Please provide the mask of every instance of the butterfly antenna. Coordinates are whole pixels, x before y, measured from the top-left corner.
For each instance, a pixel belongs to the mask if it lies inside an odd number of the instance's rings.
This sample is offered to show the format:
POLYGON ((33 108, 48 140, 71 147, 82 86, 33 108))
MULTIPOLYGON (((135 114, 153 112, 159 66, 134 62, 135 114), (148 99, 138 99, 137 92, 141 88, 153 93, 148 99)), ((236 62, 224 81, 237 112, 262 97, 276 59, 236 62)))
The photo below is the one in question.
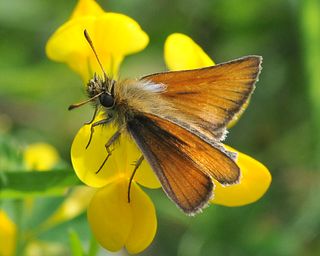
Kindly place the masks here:
POLYGON ((99 64, 104 75, 104 77, 105 81, 109 80, 107 75, 102 65, 95 49, 92 41, 86 29, 84 31, 84 35, 91 48, 92 49, 99 64))
POLYGON ((96 99, 104 93, 105 92, 100 92, 100 93, 94 96, 93 97, 79 103, 73 104, 68 107, 68 110, 71 110, 82 106, 96 99))

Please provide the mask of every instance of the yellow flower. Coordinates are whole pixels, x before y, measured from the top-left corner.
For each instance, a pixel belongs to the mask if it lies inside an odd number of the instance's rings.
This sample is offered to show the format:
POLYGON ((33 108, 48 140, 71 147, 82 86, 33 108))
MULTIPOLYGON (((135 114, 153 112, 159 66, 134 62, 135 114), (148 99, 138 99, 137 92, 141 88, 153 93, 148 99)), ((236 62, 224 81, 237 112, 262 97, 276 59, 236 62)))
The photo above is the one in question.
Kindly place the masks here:
POLYGON ((98 241, 106 248, 111 251, 119 251, 124 245, 128 252, 132 254, 138 253, 144 250, 152 241, 155 235, 157 226, 155 210, 153 203, 150 199, 142 190, 139 186, 134 183, 132 184, 130 196, 130 204, 127 200, 128 186, 128 179, 123 177, 98 190, 92 200, 88 209, 88 219, 91 227, 98 241))
POLYGON ((10 256, 15 255, 16 239, 17 234, 17 230, 16 226, 13 222, 3 210, 0 210, 0 255, 3 256, 10 256))
POLYGON ((140 51, 146 47, 149 41, 147 34, 142 30, 137 22, 125 15, 117 13, 105 12, 93 1, 85 0, 81 0, 72 15, 70 20, 57 29, 47 42, 46 49, 47 56, 52 60, 65 63, 82 77, 85 82, 92 77, 93 72, 102 73, 90 48, 84 39, 83 34, 84 29, 87 29, 98 52, 99 56, 104 67, 109 75, 116 76, 118 72, 118 69, 125 56, 140 51))
POLYGON ((137 253, 145 249, 152 241, 156 232, 157 223, 155 209, 152 202, 149 198, 137 184, 138 183, 149 188, 159 188, 160 184, 150 167, 144 160, 134 178, 131 188, 130 197, 130 203, 128 203, 128 183, 131 175, 134 168, 133 164, 141 155, 137 147, 132 140, 120 136, 120 140, 112 150, 112 154, 99 173, 95 174, 107 155, 105 148, 106 139, 111 137, 115 133, 115 128, 111 127, 106 128, 96 127, 90 146, 86 149, 87 144, 90 132, 90 126, 83 126, 77 134, 73 142, 71 150, 71 157, 73 166, 79 178, 88 185, 94 187, 99 188, 93 197, 88 209, 88 219, 94 235, 101 245, 111 251, 117 251, 124 247, 131 253, 137 253))
MULTIPOLYGON (((238 206, 248 204, 256 201, 263 196, 269 187, 271 182, 271 176, 268 170, 264 165, 252 158, 228 146, 224 146, 229 150, 238 153, 237 163, 241 170, 241 176, 239 184, 228 186, 224 186, 215 181, 215 185, 214 198, 212 199, 212 203, 228 206, 238 206)), ((173 70, 183 70, 206 67, 214 65, 214 63, 202 49, 189 37, 183 34, 175 33, 168 37, 165 43, 164 51, 165 60, 168 67, 173 70)), ((239 117, 239 115, 231 121, 228 127, 232 126, 239 117)), ((247 106, 248 100, 247 103, 241 111, 242 113, 247 106)))
POLYGON ((194 69, 199 68, 211 66, 215 64, 211 58, 202 50, 200 46, 195 43, 191 38, 186 35, 179 33, 174 33, 169 36, 166 40, 164 47, 164 58, 166 62, 168 69, 173 71, 178 70, 194 69))
POLYGON ((27 168, 27 169, 31 170, 35 170, 42 171, 49 170, 56 165, 59 160, 59 156, 58 153, 54 147, 46 143, 36 143, 28 145, 24 152, 24 161, 27 168))

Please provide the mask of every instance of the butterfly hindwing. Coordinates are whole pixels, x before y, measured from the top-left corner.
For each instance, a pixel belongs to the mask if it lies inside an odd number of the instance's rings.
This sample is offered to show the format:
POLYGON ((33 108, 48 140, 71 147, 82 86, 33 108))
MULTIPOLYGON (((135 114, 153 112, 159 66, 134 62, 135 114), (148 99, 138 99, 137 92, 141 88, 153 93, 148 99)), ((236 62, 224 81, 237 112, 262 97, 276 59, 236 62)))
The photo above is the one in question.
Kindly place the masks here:
POLYGON ((150 114, 136 115, 127 125, 129 132, 143 153, 145 157, 157 175, 165 192, 183 211, 189 214, 193 214, 197 212, 207 204, 213 193, 213 178, 224 184, 231 184, 238 181, 240 173, 238 167, 231 158, 213 146, 181 127, 169 121, 150 114))

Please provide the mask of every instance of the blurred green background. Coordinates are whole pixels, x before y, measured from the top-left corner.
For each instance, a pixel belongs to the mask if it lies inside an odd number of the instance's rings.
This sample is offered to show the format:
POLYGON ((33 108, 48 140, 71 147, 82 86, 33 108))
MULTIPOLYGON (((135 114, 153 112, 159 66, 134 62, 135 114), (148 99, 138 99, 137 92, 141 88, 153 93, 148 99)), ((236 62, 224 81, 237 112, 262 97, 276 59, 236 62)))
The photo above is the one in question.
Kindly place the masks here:
MULTIPOLYGON (((184 216, 165 196, 161 191, 148 191, 157 207, 158 229, 154 242, 142 255, 177 255, 181 256, 216 255, 320 255, 320 36, 320 2, 316 0, 251 0, 243 1, 203 0, 199 1, 181 0, 99 0, 105 10, 124 13, 135 19, 150 36, 150 44, 144 52, 126 58, 120 72, 122 77, 136 77, 153 72, 165 70, 163 58, 163 46, 165 38, 173 32, 181 32, 190 36, 218 63, 251 54, 264 56, 263 71, 249 107, 238 123, 231 130, 226 141, 231 146, 256 158, 268 167, 273 177, 272 185, 266 195, 256 203, 247 206, 234 208, 212 206, 193 218, 184 216)), ((86 107, 73 112, 67 112, 68 105, 83 99, 84 92, 81 79, 65 65, 48 61, 44 51, 46 41, 56 28, 66 21, 74 8, 76 1, 2 0, 0 4, 0 136, 1 172, 11 169, 18 170, 14 163, 20 159, 19 150, 25 145, 40 141, 54 145, 62 157, 63 167, 71 170, 69 153, 72 140, 80 126, 91 117, 92 109, 86 107)), ((76 230, 83 245, 87 246, 91 237, 84 213, 76 218, 39 235, 38 240, 53 242, 63 248, 64 254, 71 254, 69 242, 63 234, 67 230, 76 230)), ((19 199, 12 200, 1 198, 0 207, 8 210, 21 230, 31 228, 59 205, 64 197, 39 197, 37 201, 38 215, 24 219, 24 211, 17 217, 14 212, 19 206, 19 199)), ((127 255, 123 252, 114 255, 127 255)))

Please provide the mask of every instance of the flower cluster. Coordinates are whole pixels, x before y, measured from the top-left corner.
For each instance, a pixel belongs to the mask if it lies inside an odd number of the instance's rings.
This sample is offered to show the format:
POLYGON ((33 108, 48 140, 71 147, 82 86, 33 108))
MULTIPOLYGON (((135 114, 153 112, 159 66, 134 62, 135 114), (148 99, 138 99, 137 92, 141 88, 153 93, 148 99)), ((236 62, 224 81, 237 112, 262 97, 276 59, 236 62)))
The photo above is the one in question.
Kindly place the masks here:
MULTIPOLYGON (((88 208, 88 220, 95 236, 102 246, 111 251, 117 251, 124 247, 131 253, 137 253, 145 249, 152 241, 156 233, 157 223, 155 209, 151 200, 139 185, 152 189, 162 187, 149 165, 144 161, 134 178, 131 190, 131 202, 128 203, 127 196, 128 184, 133 168, 132 163, 138 159, 141 154, 134 142, 126 135, 121 135, 119 144, 113 147, 111 156, 98 174, 96 172, 106 156, 105 143, 115 132, 115 127, 96 127, 90 146, 86 150, 86 146, 90 133, 90 125, 84 125, 79 131, 74 139, 71 150, 71 157, 73 166, 79 178, 86 184, 97 189, 88 208)), ((49 58, 53 60, 65 63, 82 77, 85 82, 91 77, 93 72, 101 72, 95 57, 83 36, 83 32, 85 29, 89 32, 100 59, 109 76, 117 78, 120 65, 127 55, 139 52, 145 48, 149 41, 148 35, 143 31, 137 22, 125 15, 117 13, 105 12, 94 0, 80 0, 69 20, 64 24, 52 35, 47 44, 46 51, 49 58)), ((215 196, 211 203, 229 206, 237 206, 251 203, 259 199, 267 190, 271 181, 270 173, 261 163, 242 153, 238 152, 238 158, 237 163, 241 169, 242 176, 239 184, 225 187, 216 182, 215 196)), ((191 69, 214 65, 214 63, 206 53, 189 37, 183 34, 175 33, 168 37, 164 46, 164 55, 167 66, 171 70, 191 69)), ((98 114, 95 121, 104 118, 98 114)), ((237 151, 229 147, 227 148, 232 151, 237 151)))

